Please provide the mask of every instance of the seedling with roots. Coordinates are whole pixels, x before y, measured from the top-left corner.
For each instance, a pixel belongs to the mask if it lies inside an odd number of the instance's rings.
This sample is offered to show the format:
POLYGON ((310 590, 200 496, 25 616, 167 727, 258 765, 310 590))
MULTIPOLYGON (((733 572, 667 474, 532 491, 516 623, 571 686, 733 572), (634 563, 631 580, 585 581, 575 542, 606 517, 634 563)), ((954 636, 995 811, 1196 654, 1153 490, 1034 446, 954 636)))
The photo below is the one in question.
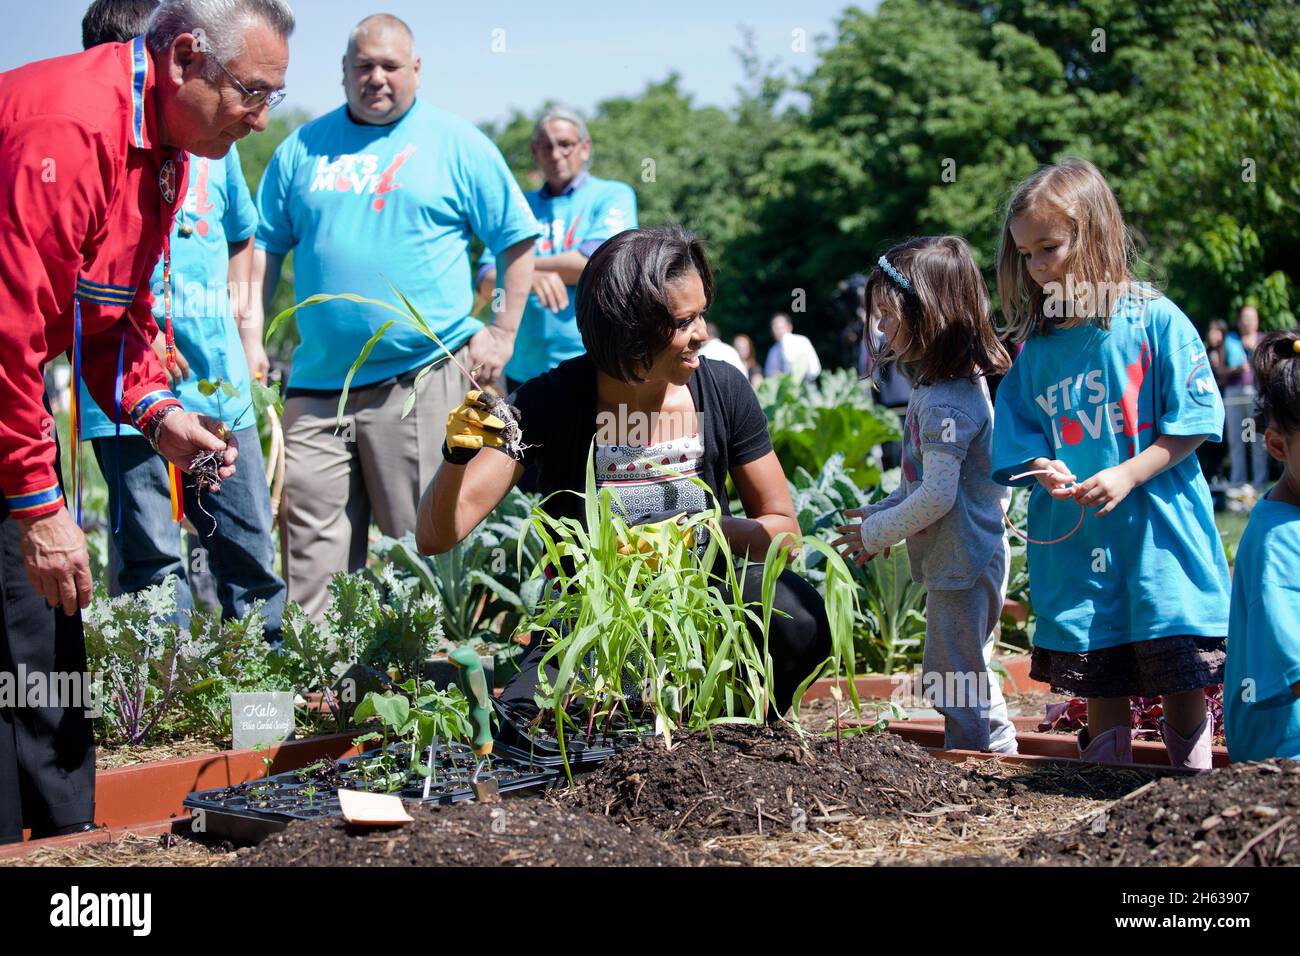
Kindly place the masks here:
MULTIPOLYGON (((480 391, 481 397, 491 414, 504 423, 503 448, 514 460, 521 460, 525 447, 515 411, 502 397, 478 382, 472 373, 457 359, 405 295, 389 282, 390 287, 401 303, 402 309, 388 302, 351 293, 315 294, 279 313, 268 326, 264 337, 269 340, 281 324, 301 309, 333 301, 342 301, 375 306, 395 313, 399 318, 385 321, 366 342, 346 375, 337 409, 337 426, 342 428, 351 381, 356 373, 365 363, 374 347, 395 324, 410 329, 430 339, 459 370, 472 387, 480 391)), ((421 380, 441 361, 436 361, 422 368, 416 376, 410 393, 406 398, 402 412, 403 419, 413 410, 421 380)))

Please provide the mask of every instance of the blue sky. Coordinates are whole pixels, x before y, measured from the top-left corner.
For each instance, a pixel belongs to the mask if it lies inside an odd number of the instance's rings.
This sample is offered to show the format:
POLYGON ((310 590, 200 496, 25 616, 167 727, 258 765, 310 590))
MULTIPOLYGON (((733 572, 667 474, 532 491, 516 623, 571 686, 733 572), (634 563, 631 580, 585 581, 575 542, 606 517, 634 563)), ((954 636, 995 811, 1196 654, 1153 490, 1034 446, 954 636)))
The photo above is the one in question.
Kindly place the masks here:
MULTIPOLYGON (((739 43, 741 24, 753 28, 760 54, 802 74, 812 67, 818 36, 829 37, 847 0, 658 0, 651 2, 576 0, 566 3, 501 2, 455 3, 384 0, 362 5, 342 0, 298 0, 294 5, 299 25, 292 39, 285 108, 300 106, 316 116, 342 104, 339 63, 349 30, 362 16, 380 11, 395 13, 412 25, 422 63, 422 97, 478 122, 503 119, 514 106, 532 113, 549 97, 587 111, 604 97, 635 93, 674 70, 699 104, 731 105, 741 73, 732 48, 739 43), (806 53, 791 50, 796 29, 808 38, 806 53), (503 53, 491 50, 495 30, 505 46, 503 53)), ((76 0, 7 4, 5 29, 0 34, 0 70, 80 49, 80 20, 87 4, 76 0)), ((871 10, 875 1, 858 4, 871 10)))

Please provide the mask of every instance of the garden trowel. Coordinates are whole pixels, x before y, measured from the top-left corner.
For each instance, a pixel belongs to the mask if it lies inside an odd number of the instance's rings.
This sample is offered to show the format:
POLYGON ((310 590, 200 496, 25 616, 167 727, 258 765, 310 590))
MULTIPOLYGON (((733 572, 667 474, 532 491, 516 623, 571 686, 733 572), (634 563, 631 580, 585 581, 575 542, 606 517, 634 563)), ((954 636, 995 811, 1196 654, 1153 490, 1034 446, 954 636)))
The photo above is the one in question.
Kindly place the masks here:
POLYGON ((478 655, 471 647, 461 647, 448 654, 449 661, 457 668, 457 682, 468 701, 472 735, 471 741, 476 758, 475 767, 470 779, 470 784, 475 794, 475 798, 481 802, 495 802, 498 798, 498 783, 489 771, 484 774, 493 746, 491 726, 491 701, 485 673, 478 655))

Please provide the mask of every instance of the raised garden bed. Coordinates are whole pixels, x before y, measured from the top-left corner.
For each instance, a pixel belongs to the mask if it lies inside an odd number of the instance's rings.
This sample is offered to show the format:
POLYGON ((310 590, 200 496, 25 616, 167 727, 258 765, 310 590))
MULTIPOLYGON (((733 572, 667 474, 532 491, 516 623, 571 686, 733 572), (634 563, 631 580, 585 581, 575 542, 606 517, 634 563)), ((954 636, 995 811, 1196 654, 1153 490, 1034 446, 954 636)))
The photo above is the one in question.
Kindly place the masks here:
MULTIPOLYGON (((904 671, 893 674, 875 674, 859 675, 856 679, 857 692, 860 698, 890 699, 906 692, 914 678, 911 672, 904 671)), ((1004 693, 1023 693, 1029 691, 1050 692, 1050 686, 1029 678, 1030 658, 1027 654, 996 658, 996 662, 1007 672, 1001 684, 1004 693)), ((831 697, 833 687, 838 685, 844 690, 844 682, 828 678, 822 678, 810 684, 804 700, 817 700, 831 697)))
POLYGON ((230 786, 265 775, 267 769, 262 760, 271 759, 271 772, 287 772, 325 758, 336 759, 357 753, 353 732, 283 742, 264 751, 248 749, 217 752, 137 764, 101 771, 96 776, 95 832, 67 837, 57 837, 0 847, 0 859, 24 855, 42 847, 72 845, 79 842, 100 842, 126 831, 154 834, 171 831, 177 824, 188 828, 189 815, 182 804, 191 791, 230 786))

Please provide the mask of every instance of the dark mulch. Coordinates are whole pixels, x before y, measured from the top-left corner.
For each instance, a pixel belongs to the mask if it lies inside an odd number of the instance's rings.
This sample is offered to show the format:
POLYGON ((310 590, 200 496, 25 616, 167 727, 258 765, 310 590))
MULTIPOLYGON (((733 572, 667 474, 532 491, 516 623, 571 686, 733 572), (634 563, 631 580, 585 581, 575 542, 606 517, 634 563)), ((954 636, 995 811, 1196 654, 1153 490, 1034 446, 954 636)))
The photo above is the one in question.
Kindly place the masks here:
POLYGON ((946 806, 975 804, 1007 795, 1012 782, 976 774, 930 756, 922 749, 896 735, 866 733, 843 738, 840 756, 833 738, 813 737, 804 743, 787 727, 724 726, 713 729, 713 744, 703 732, 675 736, 673 750, 665 752, 662 739, 632 747, 587 776, 577 778, 577 791, 559 795, 579 806, 627 825, 642 825, 668 835, 696 841, 707 836, 757 833, 762 812, 762 833, 794 832, 853 817, 882 817, 902 813, 929 814, 946 806))
POLYGON ((1093 865, 1300 865, 1300 764, 1286 760, 1236 765, 1193 776, 1165 777, 1129 795, 1093 818, 1068 831, 1031 840, 1020 852, 1021 859, 1030 863, 1093 865))
POLYGON ((667 846, 650 834, 630 832, 605 819, 538 799, 518 799, 492 804, 469 803, 438 807, 407 805, 416 822, 402 827, 353 830, 338 819, 291 823, 284 832, 272 835, 255 848, 238 853, 233 865, 264 866, 606 866, 673 866, 734 862, 730 859, 667 846))

